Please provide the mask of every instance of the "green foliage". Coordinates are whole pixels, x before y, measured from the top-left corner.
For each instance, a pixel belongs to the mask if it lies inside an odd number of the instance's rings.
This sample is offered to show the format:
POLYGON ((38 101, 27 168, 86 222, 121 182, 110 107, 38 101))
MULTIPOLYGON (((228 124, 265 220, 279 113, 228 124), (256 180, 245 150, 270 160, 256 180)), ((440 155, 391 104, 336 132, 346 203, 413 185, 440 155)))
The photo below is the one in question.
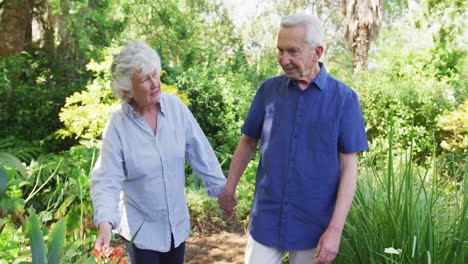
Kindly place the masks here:
POLYGON ((205 231, 217 229, 216 225, 222 225, 222 215, 217 203, 216 199, 208 197, 203 189, 187 188, 185 190, 185 194, 190 214, 192 227, 192 231, 195 233, 199 233, 205 231))
POLYGON ((247 228, 248 218, 250 213, 254 195, 255 188, 256 174, 258 163, 259 158, 258 154, 253 157, 251 161, 248 165, 241 178, 239 181, 238 186, 236 192, 237 201, 236 210, 236 218, 240 221, 244 221, 244 227, 247 228))
POLYGON ((11 137, 7 139, 0 139, 0 232, 1 234, 5 224, 8 220, 13 220, 20 223, 23 221, 24 207, 25 202, 22 196, 21 186, 30 183, 24 178, 27 174, 26 169, 19 158, 11 153, 14 153, 19 155, 25 159, 30 158, 32 154, 27 149, 22 149, 22 145, 19 141, 16 145, 11 141, 11 137))
POLYGON ((60 263, 60 260, 64 246, 65 242, 66 228, 66 220, 67 219, 63 218, 53 225, 51 231, 49 240, 47 246, 48 250, 47 252, 47 256, 48 264, 51 264, 60 263))
POLYGON ((34 210, 30 210, 30 215, 27 219, 28 231, 28 236, 30 240, 31 251, 33 262, 35 264, 45 264, 47 259, 45 244, 41 227, 41 224, 34 210))
POLYGON ((467 205, 466 184, 457 186, 458 191, 454 192, 447 188, 446 181, 440 181, 435 160, 427 169, 422 169, 416 165, 411 151, 396 157, 392 151, 392 138, 389 142, 390 148, 385 151, 386 155, 365 155, 355 199, 347 220, 340 253, 336 261, 338 263, 465 263, 468 259, 466 244, 468 240, 467 205), (390 248, 397 249, 398 254, 390 254, 383 251, 390 248))
MULTIPOLYGON (((111 40, 119 34, 123 26, 123 20, 116 20, 114 1, 45 1, 45 4, 60 22, 55 36, 56 46, 42 45, 41 39, 26 51, 4 59, 0 60, 0 96, 6 100, 0 101, 0 121, 2 128, 0 132, 0 139, 9 135, 14 135, 24 140, 35 143, 39 140, 43 140, 62 126, 58 117, 59 110, 65 102, 65 98, 75 92, 82 90, 92 75, 85 71, 84 66, 91 59, 100 59, 102 48, 109 45, 111 40)), ((48 140, 47 148, 55 150, 64 150, 69 142, 55 140, 48 140)))
POLYGON ((465 152, 468 148, 468 99, 466 99, 464 103, 458 107, 460 108, 450 111, 445 111, 443 115, 439 116, 438 124, 444 131, 448 132, 447 135, 441 143, 441 145, 444 149, 450 151, 465 152))
POLYGON ((34 210, 29 210, 30 216, 27 218, 28 234, 30 241, 30 245, 32 257, 32 262, 35 264, 56 264, 61 263, 60 260, 65 241, 66 225, 65 219, 62 219, 53 225, 50 234, 48 241, 47 248, 47 252, 46 249, 43 235, 44 231, 46 236, 48 234, 45 230, 43 231, 41 226, 42 226, 34 210))
MULTIPOLYGON (((6 169, 0 163, 0 200, 2 200, 8 186, 9 179, 8 176, 6 169)), ((0 218, 1 216, 3 214, 0 214, 0 218)))
MULTIPOLYGON (((437 118, 446 109, 453 109, 457 104, 458 99, 453 97, 458 88, 450 84, 452 79, 448 78, 441 79, 437 75, 437 71, 431 58, 431 50, 427 48, 420 48, 416 50, 402 48, 397 41, 405 41, 403 36, 392 44, 385 43, 385 47, 375 59, 376 66, 367 73, 359 76, 354 79, 344 81, 355 87, 359 94, 368 136, 371 146, 371 150, 380 144, 385 144, 388 133, 386 123, 387 118, 391 116, 396 133, 393 144, 394 147, 403 150, 407 149, 411 143, 406 139, 411 135, 414 140, 414 154, 416 159, 421 165, 432 152, 433 146, 439 144, 444 136, 437 123, 437 118)), ((395 32, 391 30, 386 33, 393 37, 395 32)))
POLYGON ((28 240, 27 234, 20 228, 15 227, 11 222, 7 222, 3 229, 3 231, 0 235, 0 259, 7 263, 12 263, 15 261, 19 262, 20 261, 31 261, 30 256, 25 256, 24 249, 24 244, 26 244, 28 240))
POLYGON ((466 48, 467 40, 463 36, 464 31, 466 30, 467 22, 464 18, 467 14, 467 6, 465 1, 461 0, 447 1, 431 0, 426 3, 425 8, 425 17, 430 21, 437 20, 440 26, 434 34, 433 39, 435 45, 432 51, 432 58, 436 71, 436 76, 440 78, 457 78, 462 72, 462 66, 468 55, 466 48))
POLYGON ((77 61, 86 63, 90 58, 98 59, 102 58, 101 51, 111 43, 113 39, 119 36, 126 24, 126 18, 122 13, 123 11, 121 6, 123 1, 99 0, 82 0, 68 1, 48 0, 49 6, 52 12, 61 18, 65 27, 62 32, 59 32, 59 36, 60 44, 58 48, 72 48, 67 51, 62 51, 77 61))
POLYGON ((232 153, 236 146, 240 137, 240 129, 255 91, 251 85, 242 78, 241 74, 221 73, 216 69, 212 69, 205 71, 192 68, 177 77, 178 82, 177 84, 183 92, 187 94, 191 102, 190 109, 203 130, 210 140, 219 159, 225 166, 229 166, 232 153))
POLYGON ((459 181, 463 179, 464 175, 468 173, 467 163, 468 159, 468 155, 467 151, 468 147, 468 99, 466 99, 464 103, 452 111, 445 111, 438 119, 438 125, 443 131, 443 137, 440 145, 443 150, 440 157, 443 162, 441 162, 441 173, 448 177, 452 177, 459 181))
MULTIPOLYGON (((1 201, 1 207, 8 211, 8 218, 4 218, 8 227, 6 232, 0 233, 0 248, 6 250, 0 258, 8 260, 21 259, 27 257, 27 252, 11 250, 14 248, 23 248, 26 241, 17 239, 23 235, 23 231, 11 229, 20 226, 24 212, 25 203, 29 207, 33 206, 41 209, 38 218, 45 223, 55 219, 61 224, 56 227, 52 226, 52 230, 49 236, 49 244, 48 249, 49 257, 56 256, 63 250, 58 246, 66 244, 61 235, 64 228, 60 222, 67 221, 70 229, 68 235, 71 244, 65 248, 65 252, 61 263, 77 263, 78 259, 82 259, 86 263, 93 259, 83 253, 90 248, 95 238, 89 236, 96 233, 91 217, 92 209, 89 193, 89 176, 97 155, 97 148, 89 148, 78 146, 61 155, 50 155, 40 156, 26 168, 28 174, 24 177, 10 169, 9 171, 10 181, 5 197, 1 201), (77 254, 77 247, 81 253, 77 254), (9 241, 13 239, 17 242, 9 241)), ((54 261, 48 263, 60 263, 54 261)))
POLYGON ((163 68, 168 69, 168 76, 176 76, 185 70, 194 67, 205 70, 213 66, 224 71, 232 65, 234 70, 239 61, 232 59, 240 49, 240 41, 236 36, 233 25, 219 1, 209 0, 200 1, 196 0, 174 0, 166 1, 158 0, 154 1, 135 2, 128 6, 129 22, 124 34, 130 39, 143 39, 154 47, 161 55, 163 68))
POLYGON ((63 84, 70 81, 66 79, 77 72, 70 65, 61 63, 58 56, 36 49, 28 53, 24 52, 15 56, 3 59, 0 65, 0 67, 8 68, 2 71, 6 76, 2 77, 10 80, 5 85, 0 85, 0 95, 7 100, 2 102, 0 106, 3 113, 0 120, 5 127, 0 132, 0 137, 6 137, 9 135, 15 135, 23 139, 31 141, 45 138, 52 131, 58 128, 60 124, 58 119, 50 118, 50 116, 57 116, 58 111, 63 103, 65 98, 71 91, 79 89, 80 81, 76 80, 68 85, 63 84), (58 64, 63 64, 62 67, 54 67, 58 64), (45 124, 41 126, 38 124, 45 124))
POLYGON ((110 67, 112 60, 112 54, 116 48, 109 48, 106 53, 106 58, 103 62, 99 63, 92 61, 87 66, 88 70, 94 72, 95 78, 88 86, 86 90, 80 92, 76 92, 66 99, 66 103, 62 108, 59 116, 65 127, 57 131, 58 135, 63 138, 68 137, 73 137, 76 139, 81 140, 82 144, 95 144, 97 139, 99 139, 106 123, 113 109, 119 102, 113 96, 110 87, 110 67))

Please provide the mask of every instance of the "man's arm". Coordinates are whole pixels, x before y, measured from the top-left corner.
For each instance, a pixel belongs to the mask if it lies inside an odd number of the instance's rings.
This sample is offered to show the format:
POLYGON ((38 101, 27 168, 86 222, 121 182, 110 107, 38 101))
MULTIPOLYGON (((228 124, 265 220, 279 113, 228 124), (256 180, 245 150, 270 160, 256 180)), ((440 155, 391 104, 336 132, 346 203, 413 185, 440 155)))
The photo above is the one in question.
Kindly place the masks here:
POLYGON ((234 215, 234 208, 236 204, 235 194, 236 188, 241 176, 245 170, 252 156, 255 152, 258 144, 258 139, 252 138, 246 135, 242 135, 239 143, 234 153, 232 161, 230 165, 227 182, 222 192, 218 198, 218 203, 221 209, 225 215, 230 216, 234 215))
POLYGON ((356 188, 357 174, 357 168, 356 153, 340 153, 340 179, 336 203, 333 215, 328 227, 322 235, 316 248, 315 259, 314 263, 318 264, 323 263, 328 263, 335 259, 339 249, 340 241, 345 222, 352 203, 356 188))

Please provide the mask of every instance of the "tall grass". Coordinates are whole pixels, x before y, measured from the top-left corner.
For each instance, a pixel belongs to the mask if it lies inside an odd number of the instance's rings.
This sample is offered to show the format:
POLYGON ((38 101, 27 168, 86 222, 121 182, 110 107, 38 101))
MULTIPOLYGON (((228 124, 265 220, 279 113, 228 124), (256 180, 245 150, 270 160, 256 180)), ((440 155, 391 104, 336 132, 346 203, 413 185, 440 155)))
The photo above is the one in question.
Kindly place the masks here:
POLYGON ((466 180, 467 176, 465 171, 462 182, 451 182, 446 178, 441 180, 434 157, 429 167, 422 169, 416 166, 412 156, 412 149, 395 156, 392 150, 392 141, 389 137, 389 149, 378 157, 365 157, 360 174, 354 203, 347 220, 340 253, 335 262, 336 263, 468 263, 468 234, 466 180), (395 249, 389 253, 385 253, 386 249, 395 249))

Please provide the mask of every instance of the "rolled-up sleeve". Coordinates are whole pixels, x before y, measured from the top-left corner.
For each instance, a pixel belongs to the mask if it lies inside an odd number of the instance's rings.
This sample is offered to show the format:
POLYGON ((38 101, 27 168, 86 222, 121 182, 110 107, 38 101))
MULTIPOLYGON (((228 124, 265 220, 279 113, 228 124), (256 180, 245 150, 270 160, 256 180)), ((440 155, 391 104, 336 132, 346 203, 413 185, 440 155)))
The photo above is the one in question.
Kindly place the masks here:
POLYGON ((90 193, 94 208, 93 219, 96 226, 100 223, 105 222, 110 222, 114 228, 118 225, 120 219, 118 207, 119 206, 121 186, 124 179, 124 165, 121 145, 117 131, 117 130, 113 124, 113 119, 111 118, 104 131, 102 145, 100 155, 93 170, 91 178, 90 193))
POLYGON ((211 146, 204 133, 196 121, 189 109, 184 107, 185 115, 186 154, 186 158, 196 175, 200 177, 205 184, 207 194, 212 197, 217 197, 223 189, 226 182, 226 179, 222 171, 218 160, 211 146))

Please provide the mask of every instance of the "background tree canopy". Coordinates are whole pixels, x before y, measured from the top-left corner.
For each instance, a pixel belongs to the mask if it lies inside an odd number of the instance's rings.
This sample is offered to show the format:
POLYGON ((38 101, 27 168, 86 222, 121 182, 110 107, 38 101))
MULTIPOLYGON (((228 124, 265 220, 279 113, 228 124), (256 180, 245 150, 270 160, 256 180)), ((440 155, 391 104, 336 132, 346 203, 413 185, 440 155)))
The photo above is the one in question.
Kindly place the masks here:
MULTIPOLYGON (((350 239, 346 245, 348 257, 368 263, 409 263, 426 257, 426 248, 438 263, 452 263, 453 257, 439 252, 465 252, 467 235, 465 181, 467 172, 468 122, 467 0, 391 0, 387 1, 369 0, 315 1, 257 0, 243 2, 248 9, 242 9, 231 0, 73 0, 0 0, 0 155, 0 209, 0 247, 19 247, 1 232, 7 220, 17 230, 27 214, 25 208, 34 207, 39 213, 39 220, 46 224, 69 213, 67 226, 73 230, 73 239, 93 237, 90 216, 92 210, 88 196, 89 174, 97 154, 102 130, 112 110, 119 102, 112 97, 109 85, 109 67, 114 53, 128 40, 143 40, 161 54, 163 90, 179 95, 189 107, 206 133, 226 173, 240 134, 240 128, 256 89, 265 79, 282 73, 276 62, 276 36, 280 18, 287 14, 304 11, 317 15, 324 24, 326 45, 323 60, 329 72, 349 85, 359 93, 371 149, 358 157, 371 171, 362 170, 364 186, 373 186, 377 189, 359 187, 355 206, 370 210, 371 200, 383 206, 406 206, 389 195, 385 201, 379 194, 401 191, 396 197, 407 195, 408 201, 426 201, 431 204, 429 216, 422 214, 421 226, 414 229, 411 220, 398 237, 382 236, 375 240, 363 238, 369 247, 364 249, 352 237, 359 239, 359 232, 352 233, 353 228, 372 227, 372 223, 358 221, 363 217, 356 211, 351 212, 350 239), (392 242, 414 249, 398 261, 374 253, 392 242), (434 224, 432 212, 437 209, 447 222, 438 229, 424 229, 434 224), (397 162, 396 156, 415 165, 432 173, 430 177, 397 162), (428 199, 428 186, 432 186, 438 200, 428 199), (425 230, 434 237, 416 236, 416 229, 425 230), (404 188, 409 182, 416 190, 404 188), (447 202, 449 197, 456 197, 456 202, 447 202), (395 187, 388 182, 401 183, 395 187), (397 166, 404 175, 398 175, 397 166)), ((188 169, 188 199, 192 216, 198 223, 217 210, 211 202, 202 199, 197 191, 202 185, 188 169)), ((249 213, 255 178, 256 163, 251 163, 240 183, 239 190, 238 218, 243 221, 249 213)), ((388 208, 374 219, 399 221, 402 214, 391 215, 393 208, 388 208)), ((12 260, 21 255, 17 250, 0 257, 12 260)), ((73 263, 76 255, 70 254, 67 259, 73 263)), ((463 254, 454 260, 464 259, 468 253, 463 254)), ((23 231, 15 231, 18 236, 25 236, 23 231)), ((368 229, 368 235, 380 229, 368 229)), ((410 220, 419 217, 406 215, 410 220)))

